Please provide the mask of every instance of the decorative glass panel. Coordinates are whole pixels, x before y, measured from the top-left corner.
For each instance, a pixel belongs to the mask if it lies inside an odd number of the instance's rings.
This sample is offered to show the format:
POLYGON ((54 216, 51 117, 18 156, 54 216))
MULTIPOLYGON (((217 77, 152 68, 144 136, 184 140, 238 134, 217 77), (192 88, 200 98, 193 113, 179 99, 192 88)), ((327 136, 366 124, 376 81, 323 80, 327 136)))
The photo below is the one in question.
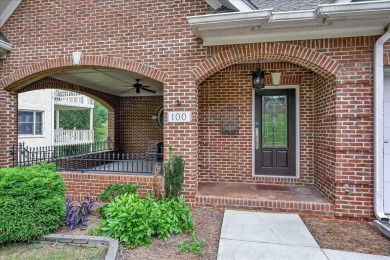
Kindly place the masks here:
POLYGON ((262 148, 286 148, 287 146, 288 131, 287 128, 287 96, 283 95, 277 96, 262 96, 262 148))

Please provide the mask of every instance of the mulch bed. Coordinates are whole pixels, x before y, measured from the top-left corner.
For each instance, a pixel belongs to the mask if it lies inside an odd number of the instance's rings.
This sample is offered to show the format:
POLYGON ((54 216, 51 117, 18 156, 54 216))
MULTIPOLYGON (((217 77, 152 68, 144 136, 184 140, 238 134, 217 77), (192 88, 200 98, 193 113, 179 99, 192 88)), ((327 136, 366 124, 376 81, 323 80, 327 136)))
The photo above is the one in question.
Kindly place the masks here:
POLYGON ((195 226, 194 230, 198 235, 198 240, 206 240, 206 245, 203 249, 204 257, 199 257, 193 254, 185 253, 179 255, 175 254, 179 243, 182 239, 186 239, 190 237, 190 234, 181 234, 172 236, 166 241, 155 239, 149 247, 140 247, 133 249, 123 250, 121 255, 123 259, 176 259, 180 260, 191 259, 217 259, 217 253, 223 217, 223 212, 214 209, 198 208, 193 208, 193 217, 195 221, 195 226))
MULTIPOLYGON (((188 253, 176 254, 178 247, 180 241, 191 237, 191 234, 180 234, 172 236, 166 241, 163 241, 155 238, 150 246, 148 247, 141 246, 135 249, 126 249, 122 248, 120 252, 120 259, 170 259, 177 259, 179 260, 184 259, 217 259, 217 254, 223 217, 223 212, 218 210, 203 208, 193 208, 192 212, 195 223, 194 231, 198 234, 198 238, 200 241, 205 240, 207 245, 203 248, 204 257, 199 257, 193 254, 188 253)), ((88 218, 88 229, 95 228, 99 225, 101 219, 100 215, 96 212, 96 206, 94 206, 92 210, 91 214, 88 218)), ((69 230, 63 225, 56 233, 61 234, 88 235, 88 230, 81 230, 79 229, 69 230)))
POLYGON ((376 230, 368 222, 353 222, 312 218, 302 218, 307 227, 321 248, 348 251, 360 253, 372 254, 390 256, 390 239, 386 237, 376 230))

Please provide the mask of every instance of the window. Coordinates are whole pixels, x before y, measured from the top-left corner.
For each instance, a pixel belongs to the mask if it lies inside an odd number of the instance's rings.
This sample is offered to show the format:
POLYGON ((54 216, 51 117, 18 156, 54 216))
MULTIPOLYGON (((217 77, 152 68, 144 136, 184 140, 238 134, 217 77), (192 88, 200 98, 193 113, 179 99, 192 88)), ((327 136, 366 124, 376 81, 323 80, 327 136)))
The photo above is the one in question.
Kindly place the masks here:
POLYGON ((43 133, 43 112, 31 111, 19 111, 18 116, 18 134, 35 135, 42 135, 43 133))

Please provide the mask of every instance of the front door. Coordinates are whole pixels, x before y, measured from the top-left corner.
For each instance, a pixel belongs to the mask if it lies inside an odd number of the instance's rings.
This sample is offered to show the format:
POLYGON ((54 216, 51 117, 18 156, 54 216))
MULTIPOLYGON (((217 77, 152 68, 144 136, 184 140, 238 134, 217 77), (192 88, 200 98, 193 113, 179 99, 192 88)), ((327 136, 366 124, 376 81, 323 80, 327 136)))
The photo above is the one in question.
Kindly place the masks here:
POLYGON ((295 112, 296 114, 295 89, 267 89, 256 95, 255 102, 255 132, 254 136, 255 154, 255 175, 290 176, 296 176, 296 170, 296 122, 295 112))

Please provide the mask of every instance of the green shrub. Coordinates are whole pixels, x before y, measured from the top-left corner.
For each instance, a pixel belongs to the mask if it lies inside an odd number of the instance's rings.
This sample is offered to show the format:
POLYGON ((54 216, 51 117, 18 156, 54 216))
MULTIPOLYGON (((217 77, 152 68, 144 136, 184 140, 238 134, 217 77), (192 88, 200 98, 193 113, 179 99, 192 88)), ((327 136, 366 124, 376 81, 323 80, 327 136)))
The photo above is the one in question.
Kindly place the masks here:
POLYGON ((203 256, 203 248, 206 244, 206 241, 199 241, 196 232, 193 232, 191 238, 187 240, 181 240, 177 251, 178 254, 185 252, 193 253, 199 256, 203 256))
POLYGON ((59 228, 65 217, 65 196, 64 192, 65 186, 63 181, 61 175, 56 172, 56 166, 53 164, 38 164, 28 167, 4 168, 0 169, 0 243, 24 241, 34 240, 59 228))
POLYGON ((165 178, 164 182, 165 188, 165 192, 166 198, 172 198, 180 196, 181 188, 183 183, 184 177, 184 165, 185 163, 183 159, 180 155, 173 154, 172 151, 172 147, 170 144, 169 148, 170 152, 169 160, 164 164, 165 174, 165 178))
POLYGON ((193 227, 193 221, 191 212, 183 197, 176 199, 166 199, 158 200, 148 197, 141 199, 138 194, 125 194, 109 203, 104 210, 105 217, 100 224, 98 232, 101 235, 117 238, 121 241, 127 243, 133 248, 142 245, 149 245, 153 237, 157 237, 164 240, 168 239, 171 234, 177 234, 183 231, 190 231, 193 227))
MULTIPOLYGON (((109 202, 115 199, 115 198, 124 194, 132 194, 136 193, 138 188, 139 188, 139 185, 127 184, 109 184, 100 195, 98 195, 99 200, 103 202, 109 202)), ((104 209, 107 205, 103 205, 96 209, 96 211, 102 216, 104 216, 104 209)))
POLYGON ((109 184, 104 190, 98 197, 100 201, 107 202, 109 202, 113 200, 118 196, 125 194, 125 193, 130 194, 136 193, 138 188, 139 188, 139 185, 127 184, 109 184))

